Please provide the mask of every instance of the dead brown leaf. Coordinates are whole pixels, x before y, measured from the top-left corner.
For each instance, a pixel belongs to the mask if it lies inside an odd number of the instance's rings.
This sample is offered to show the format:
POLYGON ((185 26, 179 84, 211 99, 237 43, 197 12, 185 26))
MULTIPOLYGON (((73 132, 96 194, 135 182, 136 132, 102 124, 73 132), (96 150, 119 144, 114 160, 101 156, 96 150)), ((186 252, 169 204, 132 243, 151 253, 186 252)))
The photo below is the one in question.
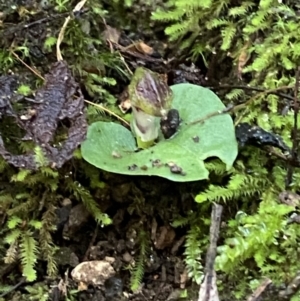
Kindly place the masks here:
POLYGON ((145 43, 142 41, 138 41, 140 42, 134 43, 135 47, 139 52, 143 54, 152 55, 154 52, 153 48, 149 46, 145 43))
MULTIPOLYGON (((87 124, 84 112, 84 101, 83 96, 78 84, 75 81, 65 61, 59 61, 52 65, 50 72, 45 77, 45 84, 36 93, 33 106, 30 110, 35 114, 26 118, 17 116, 13 109, 9 98, 4 100, 0 98, 0 110, 5 114, 15 117, 17 124, 27 132, 23 140, 30 140, 40 147, 50 166, 59 168, 67 161, 72 158, 74 151, 85 138, 87 129, 87 124), (65 141, 60 141, 60 147, 53 144, 57 127, 59 123, 64 120, 68 120, 69 126, 64 126, 67 130, 65 141)), ((22 155, 13 155, 6 150, 3 141, 0 136, 0 155, 9 163, 15 166, 32 170, 36 170, 39 166, 36 162, 34 152, 22 155)), ((0 90, 0 96, 7 90, 8 92, 9 87, 4 86, 4 91, 0 90)))

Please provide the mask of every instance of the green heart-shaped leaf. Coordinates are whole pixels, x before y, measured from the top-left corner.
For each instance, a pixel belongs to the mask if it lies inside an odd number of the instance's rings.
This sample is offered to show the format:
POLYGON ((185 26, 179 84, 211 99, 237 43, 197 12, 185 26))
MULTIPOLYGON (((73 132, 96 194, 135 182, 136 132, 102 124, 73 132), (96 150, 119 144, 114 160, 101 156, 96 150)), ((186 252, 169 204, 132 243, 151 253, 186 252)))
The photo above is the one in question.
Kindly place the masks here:
POLYGON ((218 157, 226 164, 227 170, 231 167, 237 155, 237 145, 233 123, 231 117, 227 114, 220 115, 209 118, 202 123, 190 124, 192 122, 201 119, 209 114, 225 108, 219 98, 209 89, 190 84, 179 84, 171 87, 174 93, 173 107, 179 111, 182 122, 177 133, 168 140, 161 140, 155 145, 147 149, 136 152, 136 142, 131 132, 121 125, 110 122, 96 122, 89 126, 86 140, 81 146, 83 158, 91 164, 106 171, 122 174, 137 175, 154 175, 180 182, 200 180, 208 178, 208 173, 203 161, 209 157, 218 157), (177 174, 171 171, 171 166, 182 168, 182 173, 177 174))

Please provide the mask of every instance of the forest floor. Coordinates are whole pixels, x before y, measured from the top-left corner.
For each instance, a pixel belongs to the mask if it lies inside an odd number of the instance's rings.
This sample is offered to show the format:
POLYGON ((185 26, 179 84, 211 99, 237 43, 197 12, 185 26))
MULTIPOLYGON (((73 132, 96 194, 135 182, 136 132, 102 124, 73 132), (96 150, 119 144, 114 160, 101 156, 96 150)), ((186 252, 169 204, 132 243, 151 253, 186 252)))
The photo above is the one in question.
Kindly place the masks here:
MULTIPOLYGON (((176 183, 157 177, 123 176, 100 171, 102 187, 91 191, 100 208, 113 220, 109 226, 102 227, 97 224, 91 214, 82 203, 75 201, 72 195, 63 194, 56 211, 57 217, 56 230, 53 234, 53 240, 59 248, 55 256, 59 272, 56 277, 49 277, 45 262, 39 261, 36 267, 38 275, 36 282, 28 282, 21 274, 18 262, 9 265, 0 271, 3 284, 16 286, 0 300, 98 300, 164 301, 179 300, 198 300, 199 284, 192 282, 186 269, 185 239, 190 227, 184 224, 176 228, 171 222, 180 217, 199 210, 199 205, 194 201, 194 197, 203 187, 203 183, 176 183), (74 276, 74 270, 80 262, 100 261, 80 272, 85 276, 74 276), (101 270, 101 276, 97 275, 96 267, 101 270), (139 260, 143 260, 143 264, 139 266, 139 260)), ((44 40, 50 36, 58 36, 63 23, 69 12, 62 13, 38 8, 33 1, 24 1, 17 8, 12 8, 16 3, 8 1, 2 5, 3 14, 0 18, 2 25, 3 47, 8 48, 15 62, 11 69, 1 76, 0 92, 2 96, 6 93, 4 86, 11 90, 18 85, 36 82, 37 87, 42 82, 35 71, 42 76, 48 73, 57 56, 56 43, 45 49, 44 40), (17 76, 17 80, 11 82, 11 76, 17 76)), ((190 64, 182 65, 184 55, 179 59, 173 57, 174 64, 171 68, 157 50, 166 42, 164 37, 159 41, 157 31, 152 43, 148 36, 155 33, 121 32, 107 25, 105 33, 107 39, 104 47, 108 50, 118 51, 126 62, 121 68, 125 69, 142 65, 167 76, 169 84, 186 82, 203 85, 207 71, 202 61, 195 66, 190 64), (132 47, 132 40, 140 41, 132 47), (118 43, 114 40, 118 35, 118 43)), ((110 69, 110 76, 114 75, 117 80, 117 85, 104 87, 120 102, 129 83, 114 70, 110 69)), ((209 205, 204 205, 203 227, 198 227, 207 237, 207 243, 204 249, 198 250, 199 254, 196 269, 203 264, 209 243, 209 205)), ((76 53, 76 37, 73 45, 62 42, 61 48, 72 71, 77 68, 75 62, 80 54, 76 53), (70 46, 70 51, 63 50, 70 46)), ((76 160, 71 159, 60 172, 66 177, 72 173, 74 182, 88 183, 83 175, 76 171, 76 160)), ((75 78, 80 86, 86 99, 93 100, 78 71, 75 78)), ((220 300, 236 300, 232 294, 232 287, 223 287, 220 300)), ((80 65, 87 72, 96 72, 88 60, 80 65)), ((82 30, 86 30, 87 23, 83 21, 77 24, 82 30)), ((84 20, 86 11, 72 17, 84 20)), ((15 102, 31 100, 15 95, 15 102)), ((220 275, 219 281, 226 283, 226 275, 220 275)), ((233 215, 224 208, 223 217, 233 215)), ((72 36, 72 31, 66 33, 67 37, 72 36)), ((200 275, 204 271, 193 271, 200 275)))

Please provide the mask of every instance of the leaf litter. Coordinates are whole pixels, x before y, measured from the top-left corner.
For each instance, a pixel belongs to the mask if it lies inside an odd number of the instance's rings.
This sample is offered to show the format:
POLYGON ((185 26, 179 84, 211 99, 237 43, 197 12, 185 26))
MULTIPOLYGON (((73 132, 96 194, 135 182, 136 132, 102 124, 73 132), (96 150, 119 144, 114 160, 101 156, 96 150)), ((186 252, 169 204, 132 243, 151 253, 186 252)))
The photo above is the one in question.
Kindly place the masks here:
MULTIPOLYGON (((79 86, 73 77, 65 61, 58 61, 52 65, 50 71, 45 77, 45 84, 35 93, 35 100, 31 110, 35 112, 34 116, 24 121, 14 110, 11 100, 15 92, 16 85, 12 76, 2 76, 0 80, 0 118, 5 115, 14 117, 19 127, 23 129, 26 133, 22 140, 26 141, 30 140, 41 149, 50 166, 60 168, 64 163, 72 158, 74 151, 86 137, 87 127, 86 117, 84 111, 84 99, 79 86), (58 139, 56 132, 62 123, 67 132, 67 136, 65 140, 58 143, 53 143, 58 139)), ((0 154, 6 161, 14 166, 34 170, 38 169, 38 165, 36 161, 34 152, 18 155, 12 154, 6 149, 2 138, 0 134, 0 154)))

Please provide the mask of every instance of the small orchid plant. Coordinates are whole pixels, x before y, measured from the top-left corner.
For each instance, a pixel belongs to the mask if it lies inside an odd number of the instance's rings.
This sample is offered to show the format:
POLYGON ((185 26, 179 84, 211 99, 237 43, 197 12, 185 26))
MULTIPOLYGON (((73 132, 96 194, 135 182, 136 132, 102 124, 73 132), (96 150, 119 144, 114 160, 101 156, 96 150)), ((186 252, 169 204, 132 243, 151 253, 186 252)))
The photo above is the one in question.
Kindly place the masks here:
POLYGON ((159 135, 160 123, 159 124, 160 118, 167 116, 168 113, 171 108, 173 97, 172 91, 163 78, 158 74, 142 67, 138 67, 135 72, 128 88, 128 90, 132 108, 133 116, 131 123, 131 128, 137 140, 138 147, 143 149, 152 146, 159 135))

